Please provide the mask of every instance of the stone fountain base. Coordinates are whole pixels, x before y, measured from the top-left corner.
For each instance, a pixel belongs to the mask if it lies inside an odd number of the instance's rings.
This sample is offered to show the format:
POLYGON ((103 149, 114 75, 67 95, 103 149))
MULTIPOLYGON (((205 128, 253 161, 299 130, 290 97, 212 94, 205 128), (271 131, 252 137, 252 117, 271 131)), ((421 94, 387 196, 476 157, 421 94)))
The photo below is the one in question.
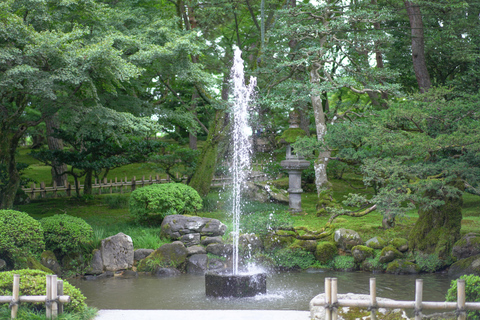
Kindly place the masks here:
POLYGON ((266 273, 246 274, 242 274, 236 275, 225 273, 210 272, 205 274, 205 283, 206 295, 210 297, 234 297, 238 298, 243 297, 252 297, 261 294, 266 294, 266 273))

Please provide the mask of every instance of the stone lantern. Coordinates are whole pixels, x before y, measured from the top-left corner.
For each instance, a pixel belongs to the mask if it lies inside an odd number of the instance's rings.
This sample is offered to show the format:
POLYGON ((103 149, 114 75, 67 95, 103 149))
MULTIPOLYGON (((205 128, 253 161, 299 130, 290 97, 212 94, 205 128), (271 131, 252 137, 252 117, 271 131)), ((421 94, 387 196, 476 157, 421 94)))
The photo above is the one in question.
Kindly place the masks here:
POLYGON ((288 172, 289 178, 289 186, 288 190, 289 196, 289 203, 290 211, 294 213, 298 213, 302 211, 301 206, 301 194, 303 191, 301 187, 301 175, 302 171, 310 166, 310 162, 306 160, 301 156, 295 153, 291 145, 296 140, 298 136, 304 136, 305 132, 299 128, 299 118, 297 112, 291 112, 289 117, 290 119, 289 123, 290 123, 289 129, 284 132, 280 138, 280 142, 287 143, 286 154, 286 160, 281 161, 281 166, 288 172))

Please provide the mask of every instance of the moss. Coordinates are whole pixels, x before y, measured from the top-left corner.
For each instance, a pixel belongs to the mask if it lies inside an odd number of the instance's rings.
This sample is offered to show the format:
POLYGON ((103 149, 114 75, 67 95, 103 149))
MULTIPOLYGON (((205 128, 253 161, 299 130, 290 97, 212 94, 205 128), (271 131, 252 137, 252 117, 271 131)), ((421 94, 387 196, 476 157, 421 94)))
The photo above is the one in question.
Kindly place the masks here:
POLYGON ((264 246, 264 247, 267 252, 270 251, 277 249, 289 247, 295 240, 293 237, 289 236, 282 236, 274 234, 270 234, 265 237, 263 242, 264 246))
POLYGON ((336 254, 337 256, 338 250, 335 244, 335 243, 327 241, 323 241, 318 243, 314 254, 315 257, 320 263, 325 264, 329 261, 333 259, 336 254))
POLYGON ((38 261, 34 258, 32 257, 28 257, 27 260, 27 265, 29 269, 35 270, 39 270, 45 272, 49 274, 54 274, 54 272, 48 268, 44 266, 38 261))
POLYGON ((375 253, 374 249, 368 247, 363 245, 359 245, 352 248, 352 254, 355 259, 355 261, 359 263, 363 261, 368 258, 376 256, 375 255, 375 253))
POLYGON ((377 236, 367 241, 367 246, 374 249, 383 249, 386 245, 387 247, 387 241, 380 237, 377 236))
POLYGON ((395 259, 402 258, 403 256, 403 254, 396 249, 393 245, 389 245, 382 249, 382 250, 380 254, 382 256, 386 255, 387 252, 390 251, 394 252, 395 258, 395 259))
POLYGON ((317 242, 314 240, 295 240, 293 244, 289 247, 292 249, 300 249, 311 252, 315 252, 317 247, 317 242))
POLYGON ((403 259, 399 259, 393 261, 388 264, 386 269, 386 273, 399 274, 415 274, 420 272, 420 267, 414 263, 411 262, 403 259))
POLYGON ((304 137, 306 134, 304 130, 300 128, 289 128, 283 132, 281 136, 277 138, 278 141, 282 143, 290 143, 288 144, 294 143, 297 139, 299 137, 304 137))
MULTIPOLYGON (((463 201, 461 196, 455 197, 448 197, 444 195, 438 196, 437 190, 433 190, 426 193, 430 198, 444 201, 444 205, 432 208, 428 210, 420 210, 418 219, 409 235, 408 241, 411 249, 431 254, 437 254, 441 259, 445 259, 449 256, 454 244, 460 239, 460 234, 462 215, 461 210, 463 201)), ((462 190, 462 184, 455 185, 458 189, 462 190)))
POLYGON ((402 247, 407 245, 408 247, 408 240, 403 238, 395 238, 391 240, 390 243, 392 245, 396 248, 398 249, 402 247))

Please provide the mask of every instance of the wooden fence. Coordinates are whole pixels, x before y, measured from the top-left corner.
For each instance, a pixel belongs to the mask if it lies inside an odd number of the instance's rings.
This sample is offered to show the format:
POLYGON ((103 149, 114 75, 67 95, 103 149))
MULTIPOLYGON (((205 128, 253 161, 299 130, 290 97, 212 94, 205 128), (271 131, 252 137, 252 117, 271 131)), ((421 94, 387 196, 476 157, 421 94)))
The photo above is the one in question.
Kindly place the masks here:
POLYGON ((40 296, 19 296, 20 284, 20 275, 14 275, 13 282, 12 296, 0 296, 0 303, 9 303, 11 310, 11 319, 15 319, 17 315, 19 304, 23 302, 36 303, 46 303, 46 315, 47 319, 56 319, 59 314, 63 313, 63 304, 70 302, 70 297, 63 295, 63 280, 58 280, 56 275, 46 275, 46 295, 40 296))
MULTIPOLYGON (((173 182, 168 176, 166 179, 161 178, 157 174, 154 178, 150 175, 147 179, 144 175, 141 179, 138 179, 134 176, 129 182, 126 176, 124 179, 115 178, 109 180, 106 178, 102 181, 95 180, 91 187, 99 194, 106 193, 119 193, 130 192, 134 190, 138 187, 142 187, 148 185, 173 182)), ((36 199, 38 194, 40 198, 46 198, 48 194, 55 198, 63 196, 71 196, 73 191, 75 193, 75 186, 69 182, 66 186, 57 186, 55 182, 54 182, 52 187, 46 186, 45 182, 41 182, 39 186, 34 183, 32 183, 31 187, 23 187, 22 190, 27 194, 30 199, 36 199)), ((212 186, 217 187, 227 185, 233 180, 229 177, 215 177, 212 181, 212 186)), ((267 174, 262 173, 255 173, 248 178, 252 181, 263 181, 268 180, 267 174)), ((84 190, 84 185, 79 185, 80 190, 84 190)))
MULTIPOLYGON (((393 300, 385 301, 377 301, 376 294, 376 278, 370 278, 370 300, 350 300, 344 299, 342 300, 337 298, 337 278, 325 278, 325 301, 313 300, 311 306, 321 307, 325 307, 325 320, 337 320, 338 314, 338 307, 351 307, 368 308, 371 312, 371 319, 376 320, 376 310, 379 308, 385 308, 390 309, 394 308, 409 309, 414 309, 415 316, 414 320, 422 320, 422 309, 441 310, 456 310, 457 320, 466 320, 466 312, 469 310, 480 310, 480 302, 466 302, 465 289, 465 280, 461 279, 457 279, 457 302, 430 302, 422 300, 423 292, 423 279, 416 279, 415 301, 397 301, 393 300)), ((312 313, 312 320, 314 318, 312 313)))

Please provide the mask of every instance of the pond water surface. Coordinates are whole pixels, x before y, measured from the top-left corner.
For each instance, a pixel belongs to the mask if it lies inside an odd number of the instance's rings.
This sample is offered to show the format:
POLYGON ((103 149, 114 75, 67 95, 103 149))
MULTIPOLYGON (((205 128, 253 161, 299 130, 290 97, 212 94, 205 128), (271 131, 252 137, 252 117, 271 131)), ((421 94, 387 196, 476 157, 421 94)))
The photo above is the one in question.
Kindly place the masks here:
POLYGON ((324 277, 336 277, 338 281, 338 293, 350 293, 369 294, 369 278, 375 277, 377 285, 377 296, 398 300, 415 300, 415 279, 423 279, 423 301, 444 301, 448 289, 452 279, 445 274, 400 275, 382 274, 375 274, 363 272, 336 272, 328 271, 311 273, 307 272, 295 272, 268 274, 267 279, 267 294, 249 298, 239 298, 231 299, 206 297, 204 276, 185 274, 177 277, 165 278, 158 278, 151 276, 142 276, 132 279, 111 278, 92 281, 73 279, 68 281, 79 288, 87 298, 87 305, 101 309, 166 309, 171 310, 222 309, 304 310, 309 310, 309 302, 315 296, 324 292, 324 277))

